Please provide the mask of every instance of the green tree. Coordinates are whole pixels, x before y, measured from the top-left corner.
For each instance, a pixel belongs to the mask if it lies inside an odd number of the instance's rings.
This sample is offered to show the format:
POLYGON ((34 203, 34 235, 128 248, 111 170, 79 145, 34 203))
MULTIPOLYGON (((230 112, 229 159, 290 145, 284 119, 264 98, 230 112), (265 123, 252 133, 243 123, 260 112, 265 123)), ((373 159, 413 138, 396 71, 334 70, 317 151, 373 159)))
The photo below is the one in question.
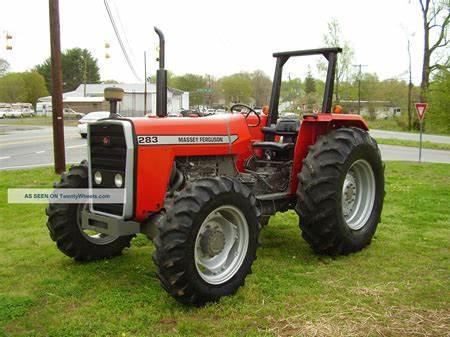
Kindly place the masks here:
MULTIPOLYGON (((86 81, 86 83, 99 83, 100 79, 99 68, 97 64, 97 61, 87 49, 74 48, 63 51, 61 58, 63 82, 63 90, 66 92, 75 90, 78 86, 86 81)), ((36 66, 35 69, 38 72, 44 77, 48 91, 51 92, 51 59, 49 58, 41 64, 36 66)))
POLYGON ((436 74, 430 84, 429 98, 430 104, 430 108, 426 115, 425 119, 427 127, 427 131, 432 132, 450 134, 450 71, 443 69, 436 74))
POLYGON ((205 78, 200 75, 192 74, 185 74, 180 76, 172 76, 169 82, 170 86, 177 89, 189 92, 189 97, 190 105, 193 106, 199 105, 203 103, 204 96, 204 92, 201 91, 206 88, 207 82, 205 78))
POLYGON ((45 85, 44 77, 36 72, 25 72, 23 73, 9 73, 0 78, 0 101, 12 103, 17 102, 27 102, 35 105, 38 98, 48 95, 45 85))
POLYGON ((16 102, 24 102, 26 95, 26 84, 23 75, 20 73, 8 73, 0 78, 0 101, 11 103, 16 102))
POLYGON ((245 73, 238 73, 228 76, 224 77, 219 80, 219 86, 225 98, 226 104, 233 103, 250 103, 251 98, 252 94, 252 82, 249 74, 245 73))
POLYGON ((37 100, 41 97, 48 96, 49 94, 45 84, 45 80, 43 76, 37 72, 33 71, 22 73, 23 78, 26 84, 25 87, 25 102, 32 103, 35 107, 37 100))
POLYGON ((5 75, 8 71, 9 67, 9 63, 4 59, 0 58, 0 76, 1 76, 5 75))
MULTIPOLYGON (((342 53, 338 54, 338 59, 336 65, 335 84, 334 91, 336 103, 340 101, 340 84, 345 78, 349 71, 349 68, 352 62, 353 56, 353 51, 348 42, 341 38, 342 33, 339 23, 336 19, 332 19, 328 24, 328 28, 327 33, 323 35, 323 40, 326 46, 331 47, 342 47, 342 53)), ((328 63, 321 61, 319 64, 319 69, 326 72, 326 67, 328 63)))
POLYGON ((250 74, 252 92, 252 96, 255 101, 255 105, 259 107, 269 104, 272 84, 271 80, 262 70, 257 70, 250 74))
POLYGON ((316 93, 315 79, 312 76, 311 71, 308 71, 306 78, 305 76, 304 85, 304 90, 306 94, 316 93))
POLYGON ((450 26, 450 0, 419 0, 422 13, 424 41, 422 71, 421 88, 421 101, 424 102, 427 100, 427 92, 429 88, 429 83, 432 72, 441 69, 450 69, 450 58, 448 54, 448 46, 450 42, 448 38, 448 29, 450 26), (444 51, 443 57, 433 60, 433 56, 439 54, 439 49, 444 51))

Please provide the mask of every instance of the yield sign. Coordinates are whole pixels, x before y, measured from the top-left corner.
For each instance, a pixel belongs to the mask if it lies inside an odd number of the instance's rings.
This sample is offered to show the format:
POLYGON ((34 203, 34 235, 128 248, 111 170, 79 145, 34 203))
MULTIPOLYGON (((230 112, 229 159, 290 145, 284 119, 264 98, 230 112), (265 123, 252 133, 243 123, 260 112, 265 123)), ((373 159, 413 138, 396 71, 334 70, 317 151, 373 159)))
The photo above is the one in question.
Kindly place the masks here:
POLYGON ((427 106, 429 104, 425 103, 415 103, 415 105, 419 120, 423 120, 427 106))

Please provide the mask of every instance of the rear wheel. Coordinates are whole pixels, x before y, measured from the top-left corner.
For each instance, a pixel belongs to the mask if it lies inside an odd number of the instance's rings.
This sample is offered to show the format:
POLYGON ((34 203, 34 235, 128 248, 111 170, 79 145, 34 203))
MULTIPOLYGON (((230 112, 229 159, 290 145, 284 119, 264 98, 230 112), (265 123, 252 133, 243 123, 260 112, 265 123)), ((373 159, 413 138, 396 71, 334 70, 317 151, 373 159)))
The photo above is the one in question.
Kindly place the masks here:
POLYGON ((153 256, 158 269, 158 276, 164 288, 177 300, 186 304, 202 305, 207 302, 217 300, 224 296, 234 294, 239 287, 243 285, 246 275, 251 272, 251 266, 256 256, 258 229, 258 211, 256 207, 256 200, 248 188, 236 180, 226 177, 200 179, 188 184, 168 209, 166 219, 160 223, 158 235, 154 241, 156 250, 153 256))
POLYGON ((320 137, 310 150, 303 163, 303 167, 299 176, 299 184, 297 192, 298 199, 296 209, 300 217, 300 227, 304 238, 316 252, 333 255, 344 254, 359 251, 369 244, 376 230, 381 214, 384 196, 384 169, 377 143, 366 131, 356 128, 340 128, 320 137))
MULTIPOLYGON (((118 236, 108 235, 89 230, 83 229, 81 221, 81 212, 88 206, 85 204, 70 204, 50 203, 46 210, 48 218, 47 224, 52 240, 56 242, 58 249, 68 256, 81 261, 88 261, 105 258, 109 258, 120 254, 124 248, 130 246, 130 242, 133 236, 118 236)), ((54 184, 55 188, 88 188, 88 169, 86 163, 82 162, 80 165, 71 167, 68 173, 61 176, 61 181, 54 184)))

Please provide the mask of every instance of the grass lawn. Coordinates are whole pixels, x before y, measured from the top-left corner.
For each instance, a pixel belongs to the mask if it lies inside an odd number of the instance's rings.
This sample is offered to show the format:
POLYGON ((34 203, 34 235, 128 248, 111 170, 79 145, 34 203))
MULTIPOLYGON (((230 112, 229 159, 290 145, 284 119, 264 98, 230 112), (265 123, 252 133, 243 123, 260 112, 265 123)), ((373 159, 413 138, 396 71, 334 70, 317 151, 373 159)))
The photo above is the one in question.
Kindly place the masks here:
MULTIPOLYGON (((0 120, 0 124, 9 125, 28 125, 47 126, 51 126, 52 124, 52 118, 50 117, 37 116, 35 117, 13 118, 2 119, 0 120)), ((78 124, 77 120, 70 120, 70 119, 64 121, 64 125, 67 126, 75 126, 78 124)))
POLYGON ((60 253, 49 238, 45 224, 44 205, 6 205, 6 188, 11 187, 48 187, 55 178, 49 168, 20 171, 0 171, 0 336, 116 336, 120 337, 143 336, 320 336, 447 336, 450 328, 450 166, 443 164, 421 164, 388 162, 386 166, 386 197, 382 221, 370 247, 350 256, 334 258, 314 255, 306 243, 299 236, 298 219, 294 212, 276 215, 262 232, 258 257, 244 287, 234 296, 202 308, 183 307, 163 291, 154 275, 155 269, 151 257, 153 247, 142 235, 136 238, 131 248, 118 258, 85 264, 75 262, 60 253))
MULTIPOLYGON (((384 138, 376 138, 376 140, 378 144, 394 145, 402 146, 415 147, 419 148, 419 141, 405 140, 400 139, 384 138)), ((450 150, 450 144, 440 143, 436 143, 428 141, 423 141, 422 145, 423 147, 424 148, 440 150, 450 150)))

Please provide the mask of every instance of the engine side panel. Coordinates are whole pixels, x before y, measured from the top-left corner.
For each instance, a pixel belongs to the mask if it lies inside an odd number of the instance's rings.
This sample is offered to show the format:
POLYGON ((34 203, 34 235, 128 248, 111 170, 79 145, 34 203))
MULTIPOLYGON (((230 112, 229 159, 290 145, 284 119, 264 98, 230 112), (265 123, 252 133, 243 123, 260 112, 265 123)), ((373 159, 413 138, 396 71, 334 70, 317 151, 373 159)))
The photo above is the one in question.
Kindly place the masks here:
POLYGON ((244 162, 252 153, 251 142, 251 135, 244 116, 238 114, 204 118, 138 118, 133 120, 136 136, 137 149, 136 190, 136 220, 143 221, 150 213, 159 211, 163 206, 173 163, 176 157, 199 156, 235 156, 237 170, 242 171, 244 162))

